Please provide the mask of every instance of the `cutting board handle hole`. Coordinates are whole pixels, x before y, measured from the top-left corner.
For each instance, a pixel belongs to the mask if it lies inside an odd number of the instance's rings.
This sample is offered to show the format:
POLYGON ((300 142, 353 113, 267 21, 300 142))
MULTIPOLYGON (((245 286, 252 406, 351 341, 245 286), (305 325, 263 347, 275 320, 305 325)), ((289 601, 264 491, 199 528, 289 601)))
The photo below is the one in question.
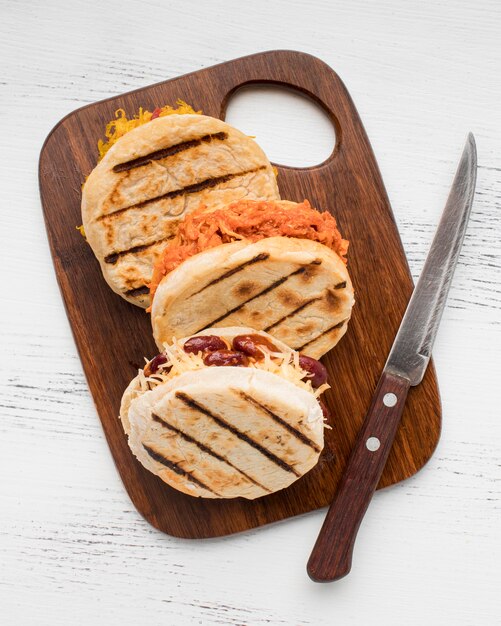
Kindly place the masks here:
POLYGON ((296 168, 307 168, 316 166, 328 160, 333 154, 336 142, 336 134, 334 126, 327 112, 318 104, 296 89, 275 84, 254 83, 237 88, 229 97, 225 104, 225 121, 247 134, 253 136, 272 162, 278 165, 296 168))

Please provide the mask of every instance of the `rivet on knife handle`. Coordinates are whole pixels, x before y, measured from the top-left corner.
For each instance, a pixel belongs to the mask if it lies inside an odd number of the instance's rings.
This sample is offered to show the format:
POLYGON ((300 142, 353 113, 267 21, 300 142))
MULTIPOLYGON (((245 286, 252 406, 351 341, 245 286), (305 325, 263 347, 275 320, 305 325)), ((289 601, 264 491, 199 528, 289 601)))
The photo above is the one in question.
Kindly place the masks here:
POLYGON ((327 582, 339 579, 350 572, 353 548, 358 529, 378 483, 392 445, 395 433, 401 418, 410 383, 408 379, 383 371, 371 405, 348 462, 334 500, 329 510, 307 565, 308 574, 316 582, 327 582))

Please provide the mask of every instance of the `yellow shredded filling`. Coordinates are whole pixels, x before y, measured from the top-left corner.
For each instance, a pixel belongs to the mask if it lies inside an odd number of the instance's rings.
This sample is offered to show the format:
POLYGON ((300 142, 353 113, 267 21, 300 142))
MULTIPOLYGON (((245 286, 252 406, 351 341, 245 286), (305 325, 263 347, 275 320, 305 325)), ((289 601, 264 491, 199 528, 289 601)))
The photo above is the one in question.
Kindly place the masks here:
POLYGON ((80 233, 83 238, 86 239, 86 235, 85 230, 83 225, 82 225, 74 227, 80 232, 80 233))
MULTIPOLYGON (((106 126, 105 132, 106 142, 101 139, 98 142, 99 161, 103 158, 108 151, 116 142, 121 137, 131 130, 144 124, 151 121, 153 113, 140 107, 139 112, 130 119, 127 117, 126 112, 122 109, 118 109, 115 113, 116 119, 109 122, 106 126)), ((175 114, 202 114, 202 110, 196 111, 188 104, 179 98, 176 102, 176 107, 166 105, 156 110, 156 117, 162 117, 175 114)))

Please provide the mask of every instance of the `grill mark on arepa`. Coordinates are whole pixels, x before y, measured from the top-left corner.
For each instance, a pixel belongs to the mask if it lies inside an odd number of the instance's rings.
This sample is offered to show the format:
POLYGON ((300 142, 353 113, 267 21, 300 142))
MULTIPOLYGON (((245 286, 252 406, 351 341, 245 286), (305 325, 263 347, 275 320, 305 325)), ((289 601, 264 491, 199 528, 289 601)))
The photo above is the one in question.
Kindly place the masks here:
POLYGON ((213 326, 240 309, 250 302, 264 295, 269 293, 294 276, 304 273, 310 265, 318 265, 322 261, 315 260, 306 266, 302 266, 293 272, 276 280, 270 285, 262 290, 258 293, 237 305, 219 317, 213 320, 195 332, 194 334, 213 326))
POLYGON ((202 488, 218 496, 220 495, 209 487, 207 485, 185 470, 178 464, 164 456, 152 448, 142 443, 143 447, 149 456, 154 460, 160 463, 171 470, 202 488))
POLYGON ((248 480, 268 493, 272 493, 272 491, 254 479, 245 472, 237 467, 227 459, 196 439, 184 432, 178 429, 171 424, 165 421, 156 414, 152 413, 152 420, 160 424, 164 427, 174 432, 186 441, 195 445, 202 451, 206 453, 229 466, 244 476, 248 480))
POLYGON ((321 449, 315 442, 310 439, 300 431, 287 422, 282 418, 272 411, 265 405, 243 391, 239 391, 238 394, 246 401, 264 412, 276 422, 278 423, 304 444, 319 453, 321 449))
POLYGON ((299 306, 289 313, 287 314, 277 321, 262 330, 267 332, 272 329, 276 327, 286 320, 288 320, 295 315, 300 312, 312 303, 322 299, 324 296, 324 294, 310 299, 304 302, 299 306))
POLYGON ((125 295, 132 297, 149 294, 150 290, 148 286, 144 285, 139 287, 130 289, 124 292, 125 295))
POLYGON ((191 295, 190 298, 200 293, 209 287, 224 280, 229 277, 239 272, 244 269, 248 266, 268 259, 270 255, 267 253, 261 253, 253 258, 230 270, 221 275, 207 284, 199 290, 191 295))
POLYGON ((166 193, 123 208, 118 209, 112 212, 101 215, 95 219, 99 221, 119 215, 131 209, 137 209, 142 208, 154 202, 166 199, 170 199, 202 191, 206 189, 215 187, 219 184, 229 182, 230 180, 266 169, 267 166, 263 165, 249 170, 227 174, 222 176, 209 178, 199 182, 166 193))
POLYGON ((292 473, 298 477, 302 475, 293 467, 254 440, 218 415, 214 414, 205 407, 183 392, 179 391, 174 395, 187 406, 205 415, 215 421, 218 426, 227 430, 252 447, 278 466, 288 472, 292 473))
POLYGON ((171 235, 167 236, 157 240, 150 243, 137 246, 124 250, 115 252, 107 255, 104 259, 105 263, 110 264, 115 264, 119 259, 121 257, 128 254, 135 254, 143 251, 150 247, 167 240, 172 239, 171 235))
POLYGON ((218 133, 207 134, 198 138, 181 142, 177 144, 155 151, 143 156, 118 164, 113 167, 114 172, 119 173, 147 165, 155 160, 160 160, 205 143, 210 143, 214 140, 219 140, 224 141, 228 136, 226 132, 216 132, 218 133))
POLYGON ((298 347, 294 348, 296 351, 300 351, 304 349, 306 347, 315 342, 323 336, 328 333, 335 329, 341 328, 348 320, 350 318, 346 318, 337 324, 327 329, 306 343, 298 347))

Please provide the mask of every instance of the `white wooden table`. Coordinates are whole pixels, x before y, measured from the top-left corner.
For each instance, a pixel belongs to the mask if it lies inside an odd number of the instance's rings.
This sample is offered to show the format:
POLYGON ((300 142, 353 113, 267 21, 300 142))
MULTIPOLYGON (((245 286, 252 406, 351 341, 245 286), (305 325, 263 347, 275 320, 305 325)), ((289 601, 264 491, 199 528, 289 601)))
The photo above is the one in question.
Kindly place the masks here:
MULTIPOLYGON (((379 624, 488 626, 500 623, 501 252, 501 8, 497 0, 412 2, 276 1, 183 3, 154 1, 19 2, 0 0, 1 203, 2 315, 0 457, 0 623, 7 625, 127 624, 352 625, 379 624), (342 76, 359 110, 380 165, 414 276, 418 275, 442 209, 466 133, 475 132, 479 156, 478 185, 471 222, 435 350, 443 407, 443 434, 435 456, 416 477, 376 495, 359 534, 352 574, 334 585, 317 586, 306 577, 305 564, 324 515, 320 512, 230 538, 199 542, 183 541, 160 534, 142 520, 130 503, 113 464, 78 359, 57 286, 45 234, 37 183, 37 159, 44 138, 61 116, 87 103, 250 53, 273 48, 300 49, 321 57, 342 76)), ((331 148, 332 132, 325 119, 300 98, 269 94, 267 107, 247 93, 231 104, 228 120, 255 136, 274 161, 297 163, 307 154, 318 160, 331 148)))

